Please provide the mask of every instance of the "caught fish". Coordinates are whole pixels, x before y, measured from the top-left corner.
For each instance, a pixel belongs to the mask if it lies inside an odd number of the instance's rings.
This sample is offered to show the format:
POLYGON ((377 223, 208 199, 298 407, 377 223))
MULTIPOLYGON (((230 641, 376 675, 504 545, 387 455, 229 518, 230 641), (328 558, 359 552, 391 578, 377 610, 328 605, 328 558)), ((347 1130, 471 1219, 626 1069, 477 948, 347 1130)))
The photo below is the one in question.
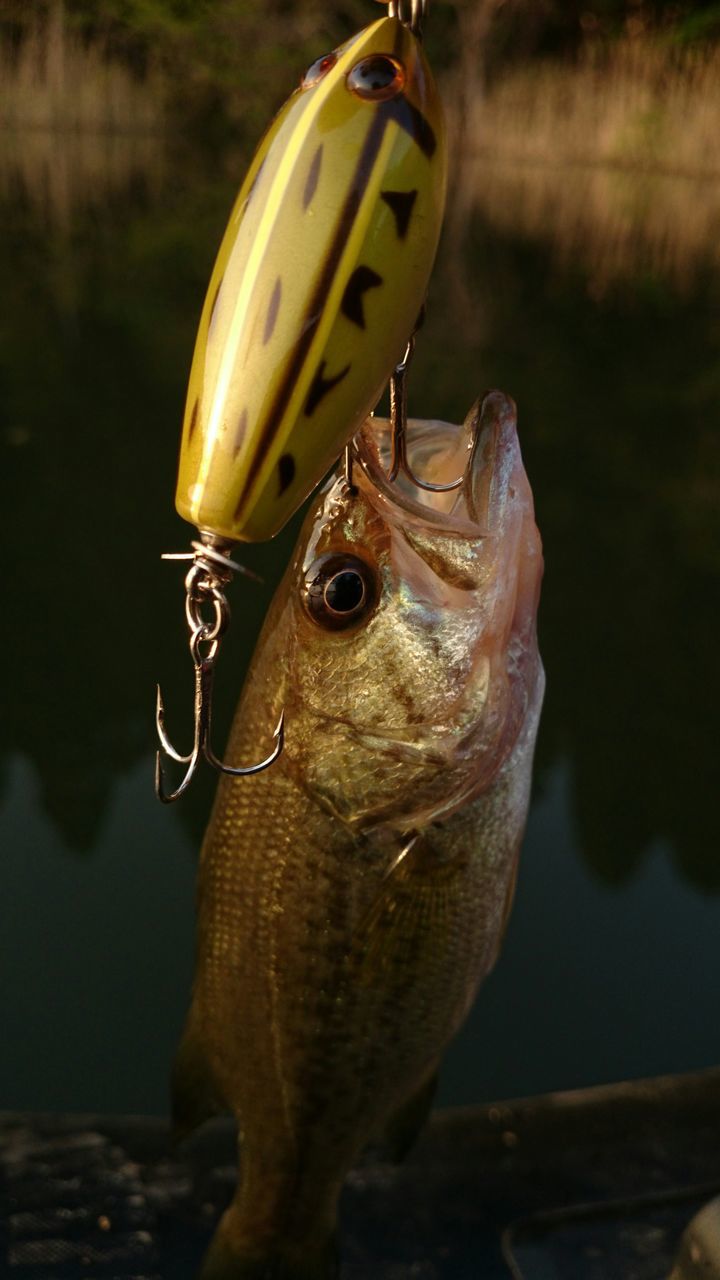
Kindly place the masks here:
POLYGON ((529 796, 532 759, 544 682, 535 633, 542 559, 530 488, 521 462, 512 403, 496 391, 475 406, 463 427, 410 421, 407 440, 415 472, 440 483, 468 467, 464 490, 426 497, 408 479, 387 483, 388 423, 370 417, 359 438, 355 493, 339 474, 314 503, 261 635, 231 735, 228 758, 241 759, 264 737, 283 703, 290 723, 285 752, 271 770, 241 782, 222 777, 202 853, 199 873, 197 966, 191 1006, 174 1073, 174 1108, 178 1132, 187 1132, 217 1111, 230 1110, 238 1117, 241 1173, 237 1194, 221 1221, 201 1272, 205 1280, 325 1280, 335 1274, 335 1209, 343 1178, 368 1140, 385 1132, 396 1156, 410 1144, 428 1109, 441 1054, 467 1014, 479 984, 495 963, 510 909, 529 796))

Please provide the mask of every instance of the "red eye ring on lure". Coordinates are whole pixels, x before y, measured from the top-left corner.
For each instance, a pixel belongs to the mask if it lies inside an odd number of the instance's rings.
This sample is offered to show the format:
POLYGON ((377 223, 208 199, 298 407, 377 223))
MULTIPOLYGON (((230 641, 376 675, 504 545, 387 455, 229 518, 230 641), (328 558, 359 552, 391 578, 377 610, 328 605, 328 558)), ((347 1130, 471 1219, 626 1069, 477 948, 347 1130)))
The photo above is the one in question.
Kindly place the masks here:
POLYGON ((406 75, 403 65, 395 58, 386 54, 373 54, 359 61, 349 72, 346 79, 348 90, 364 101, 388 101, 398 96, 405 89, 406 75))
POLYGON ((338 59, 336 52, 332 52, 317 59, 307 70, 301 82, 301 89, 307 89, 312 87, 325 77, 325 76, 336 64, 338 59))
POLYGON ((337 553, 330 552, 318 557, 307 571, 301 591, 302 600, 309 617, 317 624, 328 630, 339 631, 350 629, 367 620, 376 607, 379 599, 379 580, 377 572, 370 564, 349 552, 337 553))

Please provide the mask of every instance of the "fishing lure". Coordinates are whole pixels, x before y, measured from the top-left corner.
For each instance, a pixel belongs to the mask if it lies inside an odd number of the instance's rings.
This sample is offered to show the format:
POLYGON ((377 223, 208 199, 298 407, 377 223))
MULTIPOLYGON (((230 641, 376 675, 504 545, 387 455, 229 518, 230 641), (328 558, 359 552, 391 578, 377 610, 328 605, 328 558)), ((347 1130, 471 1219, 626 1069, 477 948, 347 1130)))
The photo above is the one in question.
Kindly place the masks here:
MULTIPOLYGON (((192 560, 186 580, 186 611, 195 676, 195 732, 192 752, 181 756, 165 734, 163 700, 158 687, 157 724, 162 750, 187 769, 182 783, 171 794, 164 790, 160 751, 157 756, 156 790, 163 802, 177 798, 188 786, 201 755, 220 771, 245 776, 269 767, 283 748, 283 720, 276 727, 273 751, 258 764, 229 770, 214 754, 209 740, 213 668, 230 615, 224 589, 239 566, 229 555, 235 543, 273 538, 306 498, 371 413, 390 379, 395 441, 391 478, 404 466, 405 373, 441 230, 446 187, 446 148, 440 100, 420 41, 427 0, 390 0, 388 14, 312 65, 260 144, 238 196, 215 263, 199 324, 182 431, 176 509, 200 531, 192 552, 166 558, 192 560)), ((352 451, 347 448, 347 475, 351 484, 352 451)))

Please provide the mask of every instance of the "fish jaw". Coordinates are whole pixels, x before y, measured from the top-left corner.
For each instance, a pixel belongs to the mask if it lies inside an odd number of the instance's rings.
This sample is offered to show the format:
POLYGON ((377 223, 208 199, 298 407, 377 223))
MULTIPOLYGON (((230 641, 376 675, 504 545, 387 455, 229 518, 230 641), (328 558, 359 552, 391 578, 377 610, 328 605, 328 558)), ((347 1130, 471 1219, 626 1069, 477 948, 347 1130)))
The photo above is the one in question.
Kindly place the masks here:
POLYGON ((368 420, 361 440, 357 492, 351 495, 342 476, 334 478, 308 517, 292 567, 281 590, 293 640, 287 685, 287 759, 297 779, 333 813, 359 831, 382 825, 400 829, 447 815, 489 786, 521 731, 540 668, 535 623, 543 561, 530 488, 522 465, 512 402, 497 392, 475 405, 464 425, 410 423, 410 446, 422 444, 438 472, 471 463, 463 493, 428 506, 412 488, 388 484, 383 471, 383 420, 368 420), (303 585, 323 555, 362 557, 377 580, 377 604, 371 615, 347 632, 333 633, 311 619, 303 605, 303 585))

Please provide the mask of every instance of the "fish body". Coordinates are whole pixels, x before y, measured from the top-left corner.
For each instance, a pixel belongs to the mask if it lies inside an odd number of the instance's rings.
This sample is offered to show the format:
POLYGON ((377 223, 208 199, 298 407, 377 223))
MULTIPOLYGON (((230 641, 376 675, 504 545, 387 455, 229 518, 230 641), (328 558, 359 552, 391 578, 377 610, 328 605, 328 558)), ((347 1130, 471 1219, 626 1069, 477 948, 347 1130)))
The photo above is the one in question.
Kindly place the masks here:
POLYGON ((430 507, 409 481, 390 486, 383 477, 387 425, 370 418, 361 435, 356 495, 338 475, 315 502, 262 632, 231 735, 228 758, 234 762, 268 739, 281 705, 286 707, 286 750, 273 769, 244 781, 222 778, 200 859, 197 967, 192 1002, 174 1076, 178 1127, 188 1129, 217 1109, 231 1109, 239 1122, 241 1167, 239 1187, 210 1247, 203 1278, 323 1280, 332 1275, 336 1202, 344 1176, 369 1138, 385 1130, 404 1146, 426 1107, 439 1060, 496 958, 510 908, 529 797, 532 755, 544 683, 534 628, 543 558, 509 400, 492 392, 459 429, 436 423, 409 423, 412 466, 438 483, 453 479, 468 453, 475 418, 482 420, 464 493, 435 496, 430 507))
POLYGON ((238 196, 212 274, 200 322, 188 388, 176 496, 177 512, 196 526, 231 540, 257 540, 274 536, 327 471, 376 403, 414 328, 423 302, 441 228, 446 187, 446 151, 442 110, 432 75, 417 38, 396 18, 382 18, 315 65, 279 113, 259 147, 238 196))

